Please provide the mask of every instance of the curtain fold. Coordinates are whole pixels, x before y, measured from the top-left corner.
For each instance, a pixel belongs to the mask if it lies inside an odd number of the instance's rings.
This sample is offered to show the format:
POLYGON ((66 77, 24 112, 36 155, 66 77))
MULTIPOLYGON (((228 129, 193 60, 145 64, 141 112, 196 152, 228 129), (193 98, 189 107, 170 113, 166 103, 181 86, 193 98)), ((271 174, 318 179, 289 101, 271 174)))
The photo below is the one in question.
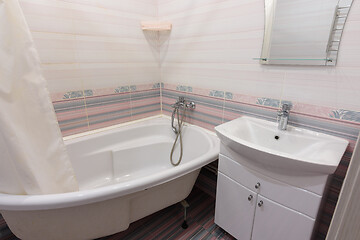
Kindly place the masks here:
POLYGON ((53 106, 47 88, 47 84, 41 73, 39 58, 28 27, 19 4, 17 0, 0 0, 0 192, 12 194, 47 194, 69 192, 78 190, 78 184, 60 132, 53 106))

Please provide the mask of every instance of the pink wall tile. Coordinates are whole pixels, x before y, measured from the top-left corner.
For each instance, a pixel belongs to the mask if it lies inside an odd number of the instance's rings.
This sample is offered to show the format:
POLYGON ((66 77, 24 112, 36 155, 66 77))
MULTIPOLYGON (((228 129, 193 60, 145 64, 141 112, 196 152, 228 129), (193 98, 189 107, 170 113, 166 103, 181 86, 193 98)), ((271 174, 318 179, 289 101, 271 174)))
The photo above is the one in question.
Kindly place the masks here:
POLYGON ((101 96, 115 94, 115 87, 111 87, 109 88, 94 89, 93 91, 93 96, 101 96))
POLYGON ((298 107, 305 109, 305 105, 317 106, 313 112, 319 111, 320 116, 326 116, 326 108, 336 108, 360 111, 360 105, 356 95, 360 90, 360 82, 348 80, 352 78, 359 78, 360 72, 355 72, 355 68, 360 64, 357 51, 360 49, 358 45, 360 38, 357 15, 359 15, 360 3, 354 2, 346 25, 341 44, 338 62, 336 67, 312 67, 262 66, 252 59, 260 56, 263 34, 264 7, 262 1, 241 2, 237 1, 197 1, 196 3, 188 1, 159 1, 159 18, 170 19, 174 24, 174 26, 162 69, 165 85, 169 82, 192 86, 195 94, 197 88, 205 91, 197 94, 204 95, 207 89, 212 89, 233 92, 235 100, 253 104, 258 97, 267 97, 297 102, 298 107), (242 20, 242 16, 247 16, 247 20, 242 20))
POLYGON ((172 90, 176 90, 177 86, 178 85, 167 83, 165 81, 164 86, 164 88, 167 89, 172 90))
POLYGON ((68 130, 64 130, 63 129, 62 134, 65 138, 65 136, 68 136, 76 134, 85 132, 91 130, 88 126, 88 125, 85 126, 76 128, 68 130))
POLYGON ((120 118, 115 120, 107 121, 106 121, 99 123, 90 124, 89 126, 89 130, 93 130, 107 127, 123 123, 128 122, 132 120, 130 115, 130 117, 120 118))

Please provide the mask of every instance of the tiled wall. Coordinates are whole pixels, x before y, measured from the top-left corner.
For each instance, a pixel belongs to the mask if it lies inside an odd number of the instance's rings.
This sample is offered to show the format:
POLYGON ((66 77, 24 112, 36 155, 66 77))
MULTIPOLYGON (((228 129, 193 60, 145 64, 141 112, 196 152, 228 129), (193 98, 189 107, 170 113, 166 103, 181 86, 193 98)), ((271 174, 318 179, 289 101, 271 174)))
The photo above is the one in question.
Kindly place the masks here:
POLYGON ((186 0, 182 1, 166 0, 159 0, 159 19, 170 20, 173 24, 170 41, 161 48, 162 60, 162 79, 164 83, 224 91, 251 96, 267 98, 282 99, 303 104, 355 111, 360 111, 360 103, 357 98, 360 90, 360 59, 356 56, 360 55, 360 30, 358 26, 360 22, 360 2, 354 1, 342 39, 337 67, 318 67, 276 66, 260 65, 254 58, 259 57, 261 53, 264 27, 264 0, 247 0, 243 1, 231 0, 200 0, 196 1, 186 0))
POLYGON ((189 121, 209 129, 219 124, 243 115, 258 117, 274 121, 280 101, 292 102, 293 108, 290 115, 291 124, 348 139, 350 144, 330 184, 330 189, 320 216, 316 239, 324 239, 331 220, 343 180, 345 176, 360 127, 360 102, 357 97, 360 90, 360 55, 360 38, 360 1, 354 1, 343 35, 336 67, 261 65, 253 59, 260 56, 262 46, 264 26, 264 0, 200 0, 196 1, 188 0, 179 1, 169 0, 159 0, 159 18, 170 21, 174 24, 170 39, 161 49, 162 66, 161 70, 164 87, 162 93, 163 113, 169 114, 171 110, 169 106, 179 95, 185 95, 197 103, 197 108, 189 117, 189 121))
POLYGON ((343 36, 337 67, 264 66, 252 59, 260 56, 264 29, 264 0, 180 0, 19 0, 36 44, 63 134, 68 135, 161 113, 161 101, 165 115, 171 112, 170 106, 180 94, 197 102, 197 108, 189 117, 190 122, 210 129, 219 124, 243 115, 247 115, 274 120, 280 101, 292 102, 291 124, 349 139, 351 144, 334 176, 321 219, 318 236, 321 240, 326 233, 360 127, 360 103, 357 98, 360 87, 360 48, 358 43, 360 39, 360 2, 354 2, 343 36), (173 31, 156 36, 142 32, 139 26, 141 20, 149 20, 157 18, 173 22, 173 31))
POLYGON ((157 15, 156 0, 20 0, 21 6, 30 29, 37 49, 39 53, 44 75, 47 80, 49 89, 63 134, 68 135, 160 113, 160 88, 155 86, 160 80, 158 59, 159 55, 159 50, 156 44, 149 42, 140 27, 140 21, 145 20, 154 20, 157 15))
MULTIPOLYGON (((163 114, 170 115, 172 110, 170 106, 179 96, 186 96, 187 99, 195 102, 197 106, 195 110, 187 114, 187 121, 211 130, 217 125, 226 122, 244 115, 260 118, 272 121, 276 121, 276 114, 280 101, 279 99, 256 98, 255 97, 227 92, 195 88, 190 86, 165 84, 162 93, 163 114)), ((349 118, 341 119, 340 115, 335 113, 330 109, 311 105, 306 106, 315 112, 311 114, 304 113, 295 109, 290 113, 290 124, 304 128, 347 139, 350 143, 329 185, 328 195, 326 196, 323 208, 320 212, 318 229, 316 230, 315 239, 325 239, 326 234, 331 221, 344 178, 351 159, 352 153, 360 130, 359 114, 352 112, 349 118)), ((216 178, 201 174, 201 188, 213 196, 216 178)))
POLYGON ((126 122, 160 114, 161 113, 160 92, 160 82, 154 84, 123 86, 122 87, 69 92, 52 95, 55 112, 57 116, 60 128, 64 136, 96 129, 126 122))

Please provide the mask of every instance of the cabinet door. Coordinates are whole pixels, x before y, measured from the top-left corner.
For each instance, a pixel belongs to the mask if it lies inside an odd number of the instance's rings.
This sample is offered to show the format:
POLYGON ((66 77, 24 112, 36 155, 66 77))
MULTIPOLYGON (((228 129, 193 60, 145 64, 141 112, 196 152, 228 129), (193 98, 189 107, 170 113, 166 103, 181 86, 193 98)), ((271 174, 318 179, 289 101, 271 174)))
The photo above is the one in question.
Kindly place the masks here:
POLYGON ((218 176, 217 185, 216 207, 215 212, 215 223, 217 224, 229 233, 236 238, 240 240, 250 240, 256 201, 256 193, 248 189, 237 183, 228 177, 224 175, 219 172, 218 176))
POLYGON ((284 240, 288 239, 295 240, 310 240, 314 226, 315 220, 303 214, 283 206, 266 198, 259 194, 257 200, 257 204, 255 212, 254 226, 253 229, 252 240, 284 240), (257 205, 260 203, 261 206, 257 205))

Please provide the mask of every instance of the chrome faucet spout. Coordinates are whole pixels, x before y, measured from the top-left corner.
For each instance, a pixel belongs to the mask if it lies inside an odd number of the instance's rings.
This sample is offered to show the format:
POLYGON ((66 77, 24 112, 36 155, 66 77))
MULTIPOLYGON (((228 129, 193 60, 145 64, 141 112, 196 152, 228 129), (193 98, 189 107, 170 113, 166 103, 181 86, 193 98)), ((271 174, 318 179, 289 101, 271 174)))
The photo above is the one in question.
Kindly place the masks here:
POLYGON ((285 103, 281 105, 281 110, 278 111, 277 119, 278 123, 278 129, 283 131, 287 129, 287 128, 289 117, 291 105, 285 103))

